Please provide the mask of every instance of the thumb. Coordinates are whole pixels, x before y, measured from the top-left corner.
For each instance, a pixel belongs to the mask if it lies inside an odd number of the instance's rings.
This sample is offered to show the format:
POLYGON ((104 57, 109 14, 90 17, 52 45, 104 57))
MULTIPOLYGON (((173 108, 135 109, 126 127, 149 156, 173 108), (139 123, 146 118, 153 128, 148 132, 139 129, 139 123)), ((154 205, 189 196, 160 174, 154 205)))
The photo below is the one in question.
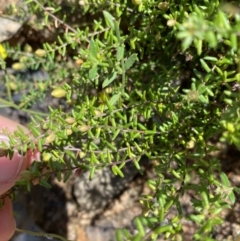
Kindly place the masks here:
MULTIPOLYGON (((14 151, 12 159, 10 160, 9 156, 6 156, 0 157, 0 195, 7 191, 9 189, 14 185, 15 181, 19 179, 21 171, 22 171, 27 168, 28 163, 25 157, 20 155, 17 151, 14 151)), ((1 143, 2 141, 6 143, 8 145, 9 141, 8 137, 2 134, 0 134, 0 139, 1 143)))
POLYGON ((15 231, 16 227, 16 225, 13 214, 11 202, 9 198, 6 198, 4 207, 0 210, 0 241, 8 241, 13 235, 15 231))

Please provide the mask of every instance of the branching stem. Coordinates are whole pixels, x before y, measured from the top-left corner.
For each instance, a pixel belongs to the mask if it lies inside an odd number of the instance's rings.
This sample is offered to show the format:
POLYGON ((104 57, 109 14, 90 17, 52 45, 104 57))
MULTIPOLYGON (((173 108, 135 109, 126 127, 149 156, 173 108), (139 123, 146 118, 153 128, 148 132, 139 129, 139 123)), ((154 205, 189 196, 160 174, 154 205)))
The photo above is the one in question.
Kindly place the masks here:
POLYGON ((59 235, 51 233, 36 232, 27 230, 20 229, 16 228, 16 231, 19 232, 28 234, 34 236, 43 237, 47 237, 45 238, 51 239, 56 238, 63 241, 71 241, 59 235))

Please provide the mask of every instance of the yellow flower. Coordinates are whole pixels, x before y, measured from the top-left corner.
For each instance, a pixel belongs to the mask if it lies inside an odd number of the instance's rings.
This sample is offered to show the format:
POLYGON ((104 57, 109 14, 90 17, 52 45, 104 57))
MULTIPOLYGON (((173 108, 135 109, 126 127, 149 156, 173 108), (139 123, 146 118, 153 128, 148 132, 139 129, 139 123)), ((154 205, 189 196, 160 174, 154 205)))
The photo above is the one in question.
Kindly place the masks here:
POLYGON ((1 43, 0 45, 0 54, 3 59, 6 59, 7 55, 7 53, 5 49, 1 43))

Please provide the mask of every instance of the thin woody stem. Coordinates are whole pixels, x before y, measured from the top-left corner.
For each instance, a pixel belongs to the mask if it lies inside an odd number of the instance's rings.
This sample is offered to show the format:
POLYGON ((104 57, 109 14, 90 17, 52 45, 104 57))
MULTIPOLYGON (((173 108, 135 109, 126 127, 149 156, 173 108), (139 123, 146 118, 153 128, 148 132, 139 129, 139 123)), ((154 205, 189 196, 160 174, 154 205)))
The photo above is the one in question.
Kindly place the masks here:
POLYGON ((49 239, 56 238, 63 241, 71 241, 59 235, 51 233, 35 232, 27 230, 20 229, 16 228, 16 231, 19 232, 28 234, 33 236, 44 237, 48 238, 49 239))

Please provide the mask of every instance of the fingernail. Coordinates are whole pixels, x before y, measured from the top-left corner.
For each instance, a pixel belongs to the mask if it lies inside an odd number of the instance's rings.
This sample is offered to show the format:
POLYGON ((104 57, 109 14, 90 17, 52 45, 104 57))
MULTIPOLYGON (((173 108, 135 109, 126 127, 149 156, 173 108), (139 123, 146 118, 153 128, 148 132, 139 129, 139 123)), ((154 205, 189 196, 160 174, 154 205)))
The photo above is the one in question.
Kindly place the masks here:
POLYGON ((0 143, 2 141, 6 143, 7 144, 9 144, 9 140, 8 136, 4 135, 5 134, 0 134, 0 143))

